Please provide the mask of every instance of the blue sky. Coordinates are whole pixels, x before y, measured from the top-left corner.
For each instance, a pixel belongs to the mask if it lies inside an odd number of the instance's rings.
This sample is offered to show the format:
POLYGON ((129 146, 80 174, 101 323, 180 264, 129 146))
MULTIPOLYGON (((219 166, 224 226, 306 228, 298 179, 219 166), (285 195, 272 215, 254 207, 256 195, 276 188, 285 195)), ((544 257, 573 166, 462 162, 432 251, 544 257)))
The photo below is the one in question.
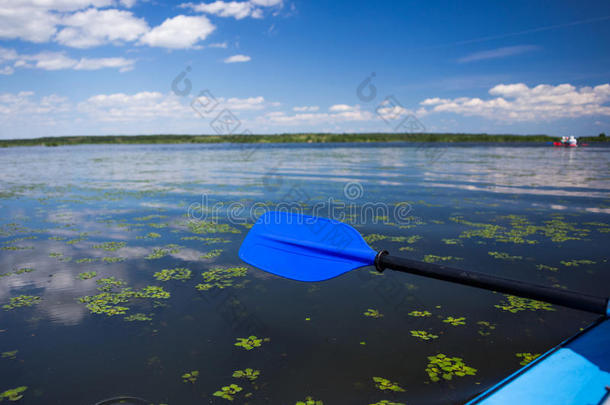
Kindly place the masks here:
POLYGON ((182 133, 239 133, 411 131, 513 133, 545 133, 555 135, 593 135, 610 130, 610 3, 606 1, 503 2, 381 1, 314 1, 268 0, 188 2, 184 1, 102 0, 0 0, 0 139, 66 135, 182 133), (176 79, 183 71, 192 88, 184 92, 185 81, 176 79))

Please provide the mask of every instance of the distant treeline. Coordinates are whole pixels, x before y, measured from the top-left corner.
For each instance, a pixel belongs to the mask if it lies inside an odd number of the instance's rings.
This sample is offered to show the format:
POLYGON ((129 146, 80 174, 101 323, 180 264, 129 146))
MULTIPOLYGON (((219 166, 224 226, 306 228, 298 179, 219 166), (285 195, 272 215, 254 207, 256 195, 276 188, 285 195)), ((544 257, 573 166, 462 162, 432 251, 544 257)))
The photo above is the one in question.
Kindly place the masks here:
MULTIPOLYGON (((50 137, 26 139, 0 140, 0 147, 21 146, 53 146, 91 144, 172 144, 195 143, 320 143, 343 142, 447 142, 451 143, 460 142, 548 142, 560 139, 546 135, 496 135, 484 134, 412 133, 361 133, 349 134, 313 133, 301 133, 299 134, 256 135, 167 135, 161 134, 157 135, 117 136, 84 136, 50 137)), ((578 139, 585 142, 606 141, 606 137, 597 136, 578 139)))

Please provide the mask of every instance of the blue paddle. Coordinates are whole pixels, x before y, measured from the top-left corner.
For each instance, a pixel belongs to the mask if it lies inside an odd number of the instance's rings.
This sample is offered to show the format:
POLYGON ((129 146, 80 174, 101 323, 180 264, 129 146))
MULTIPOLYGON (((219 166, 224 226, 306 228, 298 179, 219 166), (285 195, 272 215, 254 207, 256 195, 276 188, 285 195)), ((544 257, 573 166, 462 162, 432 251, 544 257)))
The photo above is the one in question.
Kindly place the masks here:
POLYGON ((608 298, 594 296, 562 289, 548 287, 440 265, 391 256, 385 251, 377 252, 369 247, 358 231, 349 225, 330 219, 292 213, 271 211, 262 215, 248 233, 239 250, 239 257, 250 265, 279 276, 295 280, 310 282, 326 280, 364 266, 375 266, 381 273, 385 268, 394 270, 533 299, 572 308, 610 316, 610 306, 608 298))

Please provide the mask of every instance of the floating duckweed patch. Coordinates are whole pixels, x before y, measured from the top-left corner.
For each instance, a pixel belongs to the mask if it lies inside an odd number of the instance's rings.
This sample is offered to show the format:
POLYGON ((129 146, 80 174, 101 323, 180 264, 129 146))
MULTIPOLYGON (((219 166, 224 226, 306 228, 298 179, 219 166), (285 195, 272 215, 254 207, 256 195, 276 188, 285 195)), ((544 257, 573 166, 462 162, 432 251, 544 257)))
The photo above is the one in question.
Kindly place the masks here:
POLYGON ((269 342, 271 338, 257 338, 257 337, 253 335, 246 338, 237 338, 237 342, 233 345, 244 348, 246 350, 251 350, 257 347, 261 347, 262 343, 265 342, 269 342))
POLYGON ((7 310, 11 310, 16 308, 25 307, 30 307, 34 305, 40 303, 41 297, 29 295, 19 295, 19 296, 11 298, 9 304, 4 304, 3 309, 7 310))
POLYGON ((363 313, 366 316, 376 318, 380 318, 384 316, 384 315, 379 312, 378 310, 372 309, 366 309, 368 310, 363 313))
POLYGON ((213 396, 217 396, 228 400, 233 401, 234 398, 236 394, 237 394, 244 389, 236 384, 231 384, 228 386, 224 386, 218 391, 214 392, 213 396))
POLYGON ((527 310, 534 311, 539 310, 552 311, 556 310, 551 306, 551 304, 540 301, 509 295, 505 295, 508 302, 503 301, 499 304, 493 306, 496 308, 514 313, 527 310))
POLYGON ((166 215, 153 214, 153 215, 144 216, 140 217, 133 218, 134 221, 138 221, 143 222, 150 221, 154 219, 163 219, 169 217, 166 215))
POLYGON ((29 273, 35 271, 35 269, 31 268, 21 268, 17 270, 16 269, 15 274, 18 275, 26 273, 29 273))
POLYGON ((231 241, 229 240, 224 238, 216 237, 210 237, 192 236, 188 236, 186 237, 182 237, 179 239, 184 240, 196 240, 202 242, 207 245, 219 243, 228 243, 231 241))
POLYGON ((79 273, 78 278, 78 279, 83 280, 87 280, 93 278, 97 276, 97 273, 94 271, 90 272, 85 272, 79 273))
POLYGON ((387 400, 382 400, 380 401, 375 403, 369 404, 372 405, 406 405, 403 403, 394 402, 387 400))
POLYGON ((461 238, 477 238, 493 239, 499 242, 522 244, 535 244, 539 242, 530 236, 542 235, 554 242, 559 243, 571 240, 579 240, 589 235, 589 230, 576 228, 574 223, 563 222, 563 217, 558 217, 554 219, 542 222, 545 225, 534 225, 528 221, 525 217, 517 215, 509 215, 497 218, 500 220, 509 220, 510 227, 503 226, 496 224, 477 223, 465 220, 460 216, 449 217, 451 221, 473 227, 478 229, 468 230, 463 232, 458 236, 461 238))
POLYGON ((442 239, 442 242, 448 245, 461 245, 462 243, 460 239, 455 239, 446 238, 442 239))
POLYGON ((497 259, 504 260, 518 260, 522 259, 522 256, 512 256, 507 253, 503 252, 490 251, 488 254, 493 257, 497 259))
POLYGON ((48 238, 49 240, 60 241, 64 241, 68 238, 65 237, 57 236, 52 236, 48 238))
POLYGON ((585 265, 590 264, 588 265, 596 264, 596 262, 589 260, 583 259, 581 260, 561 261, 560 263, 565 266, 568 267, 577 267, 581 265, 585 265))
POLYGON ((297 405, 323 405, 323 402, 324 401, 312 399, 314 398, 310 396, 307 396, 304 401, 298 401, 294 404, 297 405))
POLYGON ((103 292, 93 296, 86 296, 79 298, 79 301, 85 304, 90 311, 95 314, 105 314, 108 316, 123 315, 131 308, 121 305, 129 302, 133 299, 166 299, 170 298, 170 293, 157 286, 147 286, 140 290, 133 290, 127 287, 122 288, 118 291, 112 291, 126 285, 123 281, 111 277, 109 278, 101 279, 96 282, 101 286, 97 289, 103 292))
POLYGON ((220 256, 223 251, 223 249, 215 249, 205 254, 200 256, 200 258, 207 259, 211 259, 220 256))
POLYGON ((124 320, 127 321, 131 322, 138 321, 151 321, 152 319, 152 317, 145 315, 147 314, 141 313, 137 313, 125 317, 124 320))
POLYGON ((372 234, 368 235, 363 237, 363 238, 368 244, 375 243, 375 242, 387 239, 388 237, 387 235, 375 234, 372 234))
POLYGON ((524 366, 528 364, 535 359, 540 356, 540 354, 524 353, 516 353, 516 357, 523 359, 520 363, 520 365, 524 366))
POLYGON ((462 377, 469 375, 476 375, 477 370, 471 367, 465 365, 462 359, 457 357, 449 357, 441 353, 435 356, 428 356, 429 363, 425 371, 428 375, 431 381, 438 382, 442 378, 446 380, 452 380, 453 376, 462 377))
POLYGON ((259 376, 260 374, 260 370, 256 370, 249 368, 247 368, 243 370, 237 370, 231 375, 235 378, 245 378, 251 381, 255 381, 259 376))
POLYGON ((404 392, 405 390, 396 383, 384 378, 380 377, 372 377, 376 387, 381 390, 390 390, 396 392, 404 392))
POLYGON ((145 235, 136 237, 136 239, 153 239, 160 238, 161 236, 161 234, 154 232, 150 232, 145 235))
POLYGON ((126 258, 124 257, 104 257, 101 259, 103 263, 112 264, 122 262, 126 260, 126 258))
POLYGON ((234 267, 228 268, 218 267, 202 273, 205 283, 196 285, 197 290, 205 291, 215 287, 221 289, 233 286, 234 284, 234 278, 243 277, 247 274, 247 267, 234 267))
POLYGON ((556 271, 559 269, 556 267, 554 267, 542 264, 538 264, 536 267, 538 268, 536 269, 543 270, 556 271))
POLYGON ((184 281, 191 278, 191 270, 184 268, 176 268, 174 269, 164 269, 159 272, 155 272, 153 276, 159 281, 180 280, 184 281))
POLYGON ((2 393, 0 393, 0 403, 1 401, 2 403, 3 399, 7 399, 10 401, 17 401, 23 398, 23 393, 29 388, 26 386, 21 386, 19 387, 7 390, 2 393))
POLYGON ((15 359, 18 352, 18 350, 13 350, 15 351, 7 351, 2 353, 1 356, 2 358, 14 360, 15 359))
POLYGON ((183 374, 182 377, 182 381, 185 383, 189 383, 194 384, 197 380, 199 375, 199 371, 198 370, 194 370, 183 374))
POLYGON ((204 221, 190 221, 187 226, 190 232, 197 234, 202 234, 225 233, 241 233, 241 231, 227 224, 220 224, 212 222, 204 221))
POLYGON ((448 317, 442 321, 445 323, 448 323, 452 325, 453 326, 457 326, 464 325, 467 323, 465 322, 466 318, 464 317, 455 318, 453 317, 448 317))
POLYGON ((410 332, 412 336, 423 340, 429 340, 438 338, 438 336, 425 331, 417 330, 411 330, 410 332))
POLYGON ((165 246, 158 248, 154 248, 152 253, 151 253, 144 258, 151 260, 152 259, 159 259, 171 254, 175 254, 179 252, 182 247, 178 245, 173 244, 169 244, 165 246))
POLYGON ((485 321, 478 321, 476 324, 480 326, 480 328, 477 332, 479 335, 484 336, 488 336, 490 335, 492 330, 495 330, 496 326, 495 324, 485 321))
POLYGON ((425 255, 423 261, 429 263, 433 263, 441 261, 462 260, 462 258, 451 256, 440 256, 429 254, 425 255))
POLYGON ((99 259, 95 258, 82 258, 75 261, 75 262, 79 264, 84 263, 90 263, 95 262, 99 259))
POLYGON ((412 312, 408 313, 409 316, 418 317, 427 317, 431 316, 431 312, 427 311, 410 311, 412 312))

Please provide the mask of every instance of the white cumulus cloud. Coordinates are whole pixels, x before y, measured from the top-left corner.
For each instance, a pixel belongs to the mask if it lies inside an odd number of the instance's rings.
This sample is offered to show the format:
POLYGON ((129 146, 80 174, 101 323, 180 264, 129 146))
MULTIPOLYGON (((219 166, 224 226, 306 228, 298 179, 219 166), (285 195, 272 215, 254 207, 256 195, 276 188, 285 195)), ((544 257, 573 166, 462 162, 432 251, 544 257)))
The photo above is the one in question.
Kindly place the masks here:
POLYGON ((610 100, 610 84, 604 84, 593 87, 584 87, 578 88, 570 84, 551 85, 541 84, 531 88, 521 82, 514 84, 499 84, 489 90, 489 94, 496 97, 487 99, 462 97, 452 99, 430 98, 423 101, 421 105, 428 108, 425 112, 449 112, 469 116, 481 116, 493 120, 516 121, 550 120, 564 118, 574 118, 599 115, 610 115, 610 107, 606 105, 610 100))
POLYGON ((274 7, 282 5, 282 0, 261 0, 239 1, 226 1, 218 0, 210 3, 201 3, 197 4, 191 3, 184 3, 180 5, 180 7, 193 9, 193 11, 215 15, 221 17, 230 17, 239 20, 249 17, 254 18, 263 18, 263 11, 261 7, 274 7))
POLYGON ((175 17, 166 19, 162 24, 156 27, 141 37, 140 43, 155 47, 161 47, 173 49, 179 49, 192 48, 201 40, 203 40, 215 30, 215 26, 204 16, 191 16, 179 15, 175 17))
POLYGON ((249 56, 238 54, 239 55, 234 55, 224 59, 224 63, 236 63, 247 62, 251 60, 251 57, 249 56))
POLYGON ((319 110, 319 107, 317 106, 295 106, 297 107, 293 107, 293 111, 298 112, 314 112, 319 110))

